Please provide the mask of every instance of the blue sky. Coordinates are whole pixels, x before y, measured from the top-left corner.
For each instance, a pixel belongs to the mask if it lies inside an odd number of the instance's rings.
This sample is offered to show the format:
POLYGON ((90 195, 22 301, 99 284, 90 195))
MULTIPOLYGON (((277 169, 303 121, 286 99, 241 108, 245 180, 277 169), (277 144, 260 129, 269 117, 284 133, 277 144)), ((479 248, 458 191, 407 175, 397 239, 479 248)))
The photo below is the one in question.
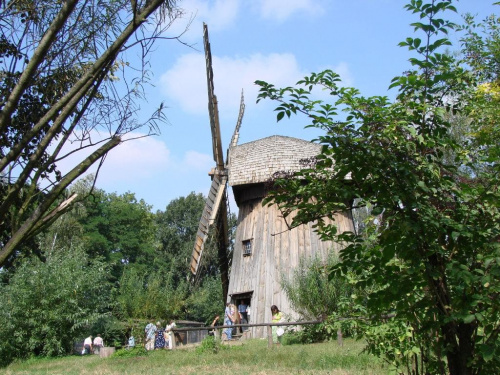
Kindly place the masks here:
MULTIPOLYGON (((296 137, 311 140, 318 134, 313 130, 304 130, 307 121, 303 118, 277 123, 273 110, 276 105, 270 102, 256 103, 257 89, 253 82, 260 79, 282 86, 292 85, 306 74, 329 68, 340 74, 345 85, 358 88, 363 95, 387 95, 394 98, 395 92, 387 91, 391 78, 409 68, 410 53, 396 44, 414 34, 410 23, 416 21, 415 16, 402 9, 406 1, 390 0, 183 0, 177 4, 186 11, 184 18, 177 20, 165 36, 175 36, 185 28, 190 18, 195 17, 182 39, 195 47, 190 48, 171 40, 158 42, 151 58, 151 68, 154 86, 147 87, 147 102, 141 105, 144 117, 162 102, 168 107, 165 113, 169 123, 162 126, 162 135, 124 143, 109 153, 96 185, 108 192, 123 193, 129 191, 153 206, 153 210, 164 210, 170 201, 193 191, 207 194, 210 184, 208 172, 213 166, 207 100, 202 34, 202 22, 208 25, 213 58, 215 92, 218 98, 223 147, 227 147, 237 119, 241 89, 245 94, 246 109, 240 134, 240 144, 276 134, 296 137)), ((471 12, 481 18, 498 10, 490 0, 461 0, 455 4, 460 14, 471 12)), ((458 14, 454 20, 460 21, 458 14)))

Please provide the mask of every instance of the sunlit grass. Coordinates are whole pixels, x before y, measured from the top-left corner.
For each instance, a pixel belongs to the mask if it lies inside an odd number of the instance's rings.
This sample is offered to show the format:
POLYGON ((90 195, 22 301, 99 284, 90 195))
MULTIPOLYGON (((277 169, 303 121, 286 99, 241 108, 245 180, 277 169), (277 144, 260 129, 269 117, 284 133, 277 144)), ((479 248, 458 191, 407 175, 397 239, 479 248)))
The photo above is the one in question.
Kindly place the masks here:
POLYGON ((102 359, 97 356, 74 356, 52 359, 36 359, 15 363, 4 369, 0 370, 0 374, 98 374, 102 375, 135 374, 180 374, 184 375, 193 374, 232 374, 328 374, 336 375, 359 374, 384 374, 388 372, 375 357, 362 353, 363 343, 352 340, 344 340, 344 347, 339 347, 335 342, 305 345, 293 345, 270 349, 267 348, 267 340, 248 340, 241 344, 237 343, 217 353, 198 353, 194 348, 182 349, 174 351, 157 351, 148 353, 148 355, 128 358, 113 357, 102 359))

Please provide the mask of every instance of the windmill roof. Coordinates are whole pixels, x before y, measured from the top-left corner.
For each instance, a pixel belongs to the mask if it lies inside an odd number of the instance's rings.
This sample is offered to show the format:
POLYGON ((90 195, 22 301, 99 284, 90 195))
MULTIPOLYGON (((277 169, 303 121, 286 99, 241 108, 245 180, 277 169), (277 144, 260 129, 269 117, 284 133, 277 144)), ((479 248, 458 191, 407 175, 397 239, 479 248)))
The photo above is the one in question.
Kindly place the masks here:
POLYGON ((321 145, 300 139, 289 137, 276 135, 232 147, 229 152, 229 185, 234 186, 248 184, 261 183, 267 181, 275 172, 282 171, 297 171, 304 168, 300 163, 300 160, 318 155, 321 149, 321 145))

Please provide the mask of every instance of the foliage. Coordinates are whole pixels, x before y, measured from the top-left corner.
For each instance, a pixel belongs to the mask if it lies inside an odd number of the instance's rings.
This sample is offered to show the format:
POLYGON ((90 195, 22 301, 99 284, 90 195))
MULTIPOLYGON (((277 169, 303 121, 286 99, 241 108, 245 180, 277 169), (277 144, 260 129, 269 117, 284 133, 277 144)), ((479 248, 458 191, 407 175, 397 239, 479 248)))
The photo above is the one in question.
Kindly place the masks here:
POLYGON ((180 13, 174 6, 174 2, 162 0, 106 0, 38 2, 22 0, 0 1, 0 209, 0 267, 12 264, 11 258, 26 250, 21 246, 50 224, 76 201, 83 198, 76 195, 66 196, 65 192, 72 182, 84 174, 92 164, 102 161, 107 152, 128 139, 125 135, 142 128, 145 135, 158 134, 158 123, 164 120, 163 105, 143 123, 137 122, 138 100, 143 98, 143 85, 148 82, 147 59, 154 42, 180 13), (136 51, 141 58, 138 66, 134 66, 123 60, 126 51, 136 51), (75 160, 67 172, 59 168, 61 161, 68 161, 69 156, 75 160))
POLYGON ((215 317, 216 315, 223 316, 224 308, 222 293, 222 287, 220 278, 216 276, 206 277, 201 284, 194 288, 190 291, 186 309, 186 313, 189 319, 210 325, 215 317))
POLYGON ((145 273, 133 266, 127 266, 120 280, 120 285, 117 298, 117 313, 122 319, 135 318, 143 318, 156 320, 161 319, 166 320, 183 318, 186 304, 187 285, 184 283, 174 286, 172 282, 173 278, 170 273, 159 271, 149 273, 145 273))
POLYGON ((202 194, 196 194, 192 191, 188 196, 175 199, 170 202, 164 211, 157 211, 156 216, 157 233, 156 238, 159 245, 159 254, 163 263, 169 267, 167 271, 174 275, 176 283, 186 279, 190 276, 189 265, 190 259, 199 222, 205 203, 205 199, 202 194))
POLYGON ((85 337, 91 324, 102 318, 109 307, 110 293, 106 278, 107 265, 97 260, 90 261, 80 248, 66 249, 58 248, 47 254, 45 264, 36 258, 32 258, 21 264, 11 278, 9 284, 0 286, 0 356, 3 366, 15 358, 25 358, 29 356, 56 356, 71 353, 74 341, 85 337))
POLYGON ((196 347, 196 353, 198 354, 211 353, 216 354, 220 352, 222 350, 226 350, 230 347, 223 345, 220 339, 215 338, 215 336, 206 336, 202 341, 200 345, 196 347))
POLYGON ((296 339, 309 343, 336 337, 338 328, 342 330, 344 334, 352 334, 351 319, 344 321, 345 317, 354 318, 365 312, 364 307, 355 303, 352 297, 363 292, 354 287, 355 282, 352 273, 331 275, 329 270, 339 264, 338 254, 332 253, 326 261, 319 258, 301 258, 297 268, 292 271, 290 275, 283 274, 281 278, 281 285, 295 311, 305 320, 324 319, 323 323, 317 326, 306 326, 303 330, 296 333, 296 339))
POLYGON ((337 273, 354 271, 359 287, 371 290, 365 301, 371 321, 366 323, 379 332, 369 337, 369 350, 381 354, 398 368, 415 374, 428 372, 457 374, 496 373, 500 368, 499 314, 500 242, 498 110, 493 93, 480 94, 482 82, 477 80, 476 67, 468 65, 441 51, 450 44, 446 36, 455 26, 439 15, 445 11, 456 11, 451 1, 412 1, 405 7, 420 18, 411 26, 424 37, 410 37, 400 44, 417 54, 409 60, 413 68, 392 80, 391 87, 398 89, 397 100, 392 103, 385 96, 363 97, 356 89, 339 86, 339 76, 330 70, 311 75, 298 82, 297 86, 280 89, 260 80, 259 100, 267 98, 281 102, 276 110, 278 121, 293 114, 305 113, 311 121, 311 125, 325 131, 319 138, 323 148, 315 163, 291 178, 277 179, 268 201, 279 205, 285 216, 298 209, 293 225, 318 220, 317 228, 322 237, 346 242, 341 254, 342 263, 332 270, 337 273), (336 233, 335 226, 328 225, 322 219, 353 208, 353 203, 371 208, 365 233, 336 233), (465 142, 457 142, 448 113, 468 119, 465 142), (315 86, 328 91, 334 103, 314 99, 315 86), (389 313, 395 313, 395 319, 387 320, 389 313), (447 162, 452 154, 454 163, 447 162), (411 336, 411 343, 404 339, 411 336))
POLYGON ((346 275, 338 275, 330 278, 330 274, 329 269, 336 266, 339 262, 338 255, 332 253, 326 262, 319 258, 301 258, 297 268, 292 271, 290 275, 283 274, 281 278, 281 285, 292 305, 293 309, 306 319, 313 319, 325 317, 332 314, 349 314, 349 305, 354 289, 346 275))
POLYGON ((147 356, 150 352, 145 349, 145 347, 141 346, 140 347, 136 346, 136 347, 129 349, 121 349, 116 351, 112 356, 114 358, 127 358, 142 357, 147 356))
POLYGON ((151 207, 143 200, 137 200, 134 194, 129 192, 119 195, 115 193, 108 194, 101 190, 96 190, 84 204, 87 213, 78 220, 82 225, 84 233, 83 238, 85 248, 92 257, 102 256, 113 266, 113 275, 116 279, 120 278, 124 266, 128 264, 141 264, 146 267, 154 260, 154 238, 155 234, 154 217, 150 211, 151 207))
POLYGON ((99 333, 103 339, 105 346, 110 346, 118 348, 124 346, 128 341, 129 336, 128 334, 128 327, 123 322, 119 321, 117 317, 112 315, 107 314, 104 317, 100 318, 94 323, 92 325, 89 330, 88 330, 93 337, 96 337, 99 333))

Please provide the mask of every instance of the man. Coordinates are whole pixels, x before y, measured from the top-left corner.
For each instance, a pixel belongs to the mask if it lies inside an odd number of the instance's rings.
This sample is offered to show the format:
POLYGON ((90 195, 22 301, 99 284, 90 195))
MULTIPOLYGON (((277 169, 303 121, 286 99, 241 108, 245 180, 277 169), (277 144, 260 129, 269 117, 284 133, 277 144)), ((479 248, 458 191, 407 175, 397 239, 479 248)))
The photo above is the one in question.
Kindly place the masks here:
POLYGON ((92 336, 88 336, 84 341, 84 354, 91 354, 92 352, 92 336))
POLYGON ((97 337, 94 338, 93 345, 95 353, 98 354, 100 353, 100 349, 104 346, 103 340, 100 335, 99 333, 97 336, 97 337))
POLYGON ((148 323, 145 328, 145 336, 146 334, 145 346, 146 350, 154 350, 155 334, 157 330, 157 327, 152 323, 148 323))
POLYGON ((246 324, 248 321, 247 310, 248 306, 246 305, 244 300, 241 300, 239 306, 238 305, 238 310, 240 313, 241 314, 243 323, 246 324))

